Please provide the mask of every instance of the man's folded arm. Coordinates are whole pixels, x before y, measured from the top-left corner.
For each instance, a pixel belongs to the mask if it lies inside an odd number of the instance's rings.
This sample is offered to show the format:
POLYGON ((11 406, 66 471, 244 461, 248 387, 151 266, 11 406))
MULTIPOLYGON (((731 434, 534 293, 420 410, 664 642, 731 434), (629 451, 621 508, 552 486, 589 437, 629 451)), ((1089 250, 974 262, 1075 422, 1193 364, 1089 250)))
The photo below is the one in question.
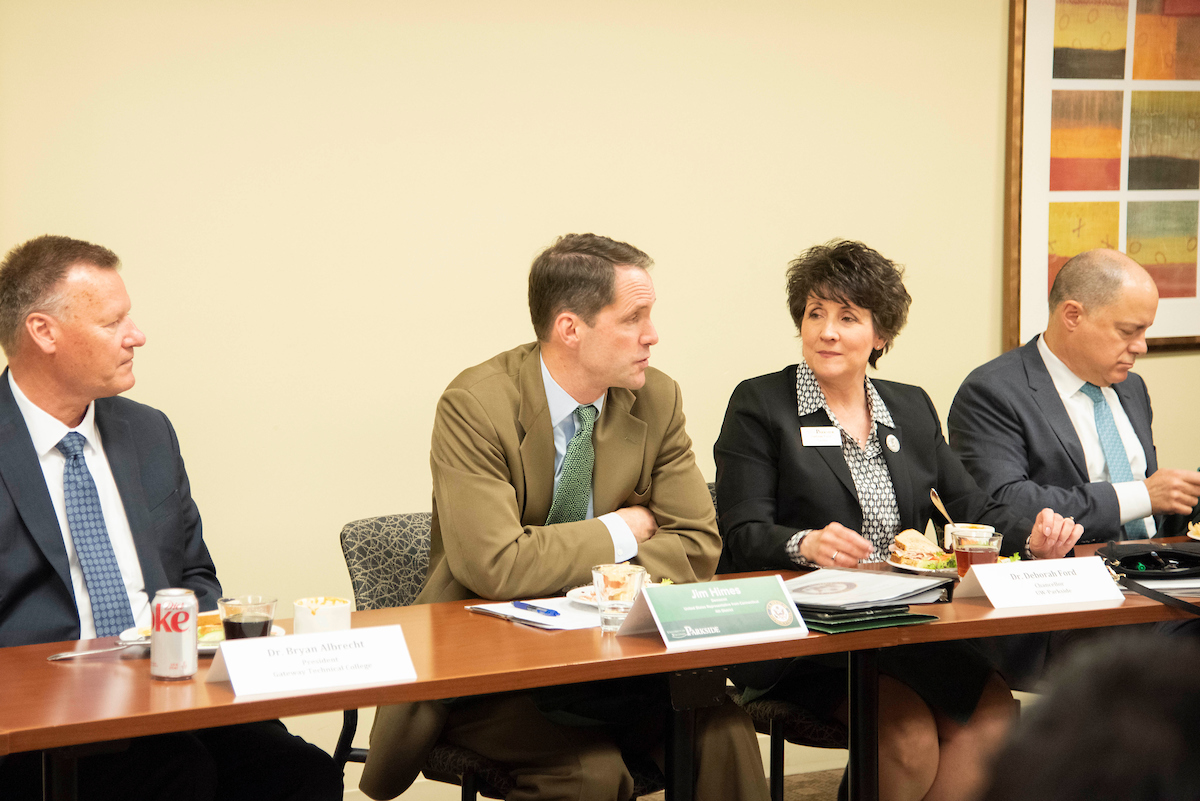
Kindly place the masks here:
POLYGON ((480 402, 466 390, 450 389, 439 400, 431 452, 431 467, 441 535, 450 570, 457 580, 479 597, 497 600, 545 596, 591 582, 590 566, 614 560, 613 541, 604 523, 596 519, 546 526, 522 525, 508 462, 493 424, 480 402))
POLYGON ((673 409, 653 469, 648 507, 658 522, 659 529, 649 540, 641 544, 635 562, 646 567, 652 579, 668 578, 677 583, 710 580, 715 572, 721 548, 713 504, 706 483, 696 464, 691 440, 686 432, 681 393, 677 383, 672 382, 675 396, 673 409))

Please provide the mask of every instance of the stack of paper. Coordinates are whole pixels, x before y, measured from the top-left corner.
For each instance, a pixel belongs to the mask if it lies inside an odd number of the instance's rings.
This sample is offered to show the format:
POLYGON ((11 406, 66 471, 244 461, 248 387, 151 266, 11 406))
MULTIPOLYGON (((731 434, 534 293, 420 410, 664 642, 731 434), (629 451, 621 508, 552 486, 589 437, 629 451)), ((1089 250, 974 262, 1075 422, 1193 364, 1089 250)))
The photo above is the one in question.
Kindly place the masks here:
POLYGON ((478 604, 465 607, 470 611, 493 616, 524 625, 549 630, 570 630, 590 628, 598 628, 600 624, 599 610, 595 608, 582 608, 564 596, 555 598, 535 599, 529 603, 545 609, 556 611, 558 615, 548 615, 527 609, 518 608, 511 602, 478 604))
POLYGON ((830 568, 823 568, 789 580, 786 584, 800 611, 859 610, 883 606, 907 604, 936 603, 947 599, 947 593, 955 581, 950 578, 921 576, 896 573, 830 568))

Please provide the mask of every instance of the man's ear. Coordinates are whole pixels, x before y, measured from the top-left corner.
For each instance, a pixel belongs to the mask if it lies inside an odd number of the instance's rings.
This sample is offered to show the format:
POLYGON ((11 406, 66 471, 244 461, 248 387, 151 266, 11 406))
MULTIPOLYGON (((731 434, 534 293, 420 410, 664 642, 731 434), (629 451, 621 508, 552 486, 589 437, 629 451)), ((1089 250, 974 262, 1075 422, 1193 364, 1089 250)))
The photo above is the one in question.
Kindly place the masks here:
POLYGON ((551 331, 551 337, 558 340, 563 346, 574 349, 578 347, 580 336, 580 328, 584 323, 575 313, 568 311, 562 311, 555 319, 551 331))
POLYGON ((1064 327, 1068 331, 1074 331, 1081 323, 1086 313, 1085 309, 1078 301, 1072 300, 1065 300, 1060 307, 1059 314, 1061 315, 1064 327))
POLYGON ((39 312, 34 312, 27 316, 25 323, 25 329, 34 346, 44 353, 49 354, 56 352, 59 335, 59 328, 58 321, 53 317, 47 314, 39 312))

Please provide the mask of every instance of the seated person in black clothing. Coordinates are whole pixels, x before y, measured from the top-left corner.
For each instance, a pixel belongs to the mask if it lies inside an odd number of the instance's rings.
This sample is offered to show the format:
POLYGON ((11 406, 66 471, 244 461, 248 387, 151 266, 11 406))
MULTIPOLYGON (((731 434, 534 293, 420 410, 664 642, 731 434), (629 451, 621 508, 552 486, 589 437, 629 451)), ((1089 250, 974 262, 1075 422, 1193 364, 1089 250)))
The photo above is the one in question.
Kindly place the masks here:
POLYGON ((1009 743, 994 761, 992 782, 984 801, 1170 801, 1200 798, 1200 762, 1194 753, 1200 738, 1200 694, 1190 678, 1200 673, 1200 647, 1194 641, 1168 637, 1164 634, 1143 632, 1086 644, 1063 661, 1042 697, 1024 711, 1009 743), (1169 677, 1164 676, 1163 665, 1170 665, 1169 677))
MULTIPOLYGON (((150 626, 150 602, 159 588, 180 587, 195 591, 201 610, 214 610, 220 591, 173 428, 162 412, 118 396, 135 385, 131 361, 146 338, 133 322, 116 255, 104 247, 60 236, 42 236, 13 249, 0 265, 0 343, 9 361, 0 384, 0 646, 113 636, 130 626, 150 626)), ((142 738, 79 761, 80 799, 265 800, 342 798, 341 774, 327 753, 288 733, 278 720, 142 738)), ((6 799, 41 798, 41 753, 0 755, 0 794, 6 799)))
MULTIPOLYGON (((803 361, 780 372, 746 380, 733 393, 715 450, 719 523, 724 542, 721 570, 738 571, 816 566, 848 567, 885 558, 894 535, 909 527, 924 532, 933 511, 928 489, 936 487, 955 520, 990 524, 1003 534, 1006 554, 1028 546, 1039 556, 1061 556, 1071 549, 1083 529, 1046 508, 1033 521, 1019 517, 981 492, 943 439, 937 414, 926 392, 915 386, 866 379, 866 369, 888 350, 905 322, 910 301, 899 268, 875 251, 858 242, 837 242, 809 249, 788 270, 788 306, 801 338, 803 361)), ((940 643, 889 649, 880 655, 880 792, 883 799, 967 798, 980 786, 985 757, 999 747, 1015 708, 1008 688, 982 655, 964 643, 940 643)), ((754 697, 765 695, 794 701, 819 714, 846 719, 846 659, 838 655, 741 666, 733 676, 754 697)))

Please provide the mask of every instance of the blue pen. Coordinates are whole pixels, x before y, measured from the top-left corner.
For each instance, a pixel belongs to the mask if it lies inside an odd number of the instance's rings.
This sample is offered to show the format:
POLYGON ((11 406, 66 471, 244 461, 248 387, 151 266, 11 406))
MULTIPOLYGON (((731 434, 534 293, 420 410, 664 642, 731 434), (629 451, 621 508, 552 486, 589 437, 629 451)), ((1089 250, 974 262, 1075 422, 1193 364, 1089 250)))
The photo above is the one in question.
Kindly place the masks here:
POLYGON ((518 609, 529 611, 548 616, 559 616, 560 613, 556 610, 544 607, 540 607, 520 600, 511 602, 513 606, 518 609))

